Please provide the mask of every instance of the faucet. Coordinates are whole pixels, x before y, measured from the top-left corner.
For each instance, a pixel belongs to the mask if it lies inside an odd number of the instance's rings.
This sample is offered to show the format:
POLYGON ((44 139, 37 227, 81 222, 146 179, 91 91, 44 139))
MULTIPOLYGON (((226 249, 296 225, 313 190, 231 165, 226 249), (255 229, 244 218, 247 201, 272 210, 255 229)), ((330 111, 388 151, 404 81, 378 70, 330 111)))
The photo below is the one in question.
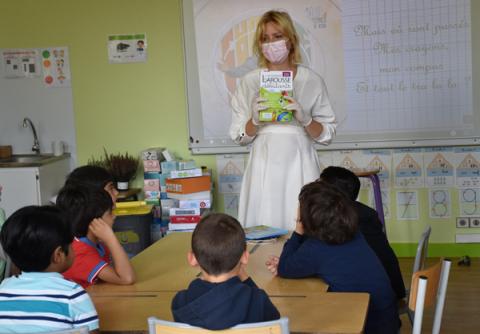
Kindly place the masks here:
POLYGON ((36 153, 36 154, 40 154, 40 144, 37 135, 36 130, 33 123, 30 118, 26 117, 23 120, 23 127, 26 128, 27 128, 29 124, 31 128, 33 133, 34 141, 32 148, 32 151, 36 153))

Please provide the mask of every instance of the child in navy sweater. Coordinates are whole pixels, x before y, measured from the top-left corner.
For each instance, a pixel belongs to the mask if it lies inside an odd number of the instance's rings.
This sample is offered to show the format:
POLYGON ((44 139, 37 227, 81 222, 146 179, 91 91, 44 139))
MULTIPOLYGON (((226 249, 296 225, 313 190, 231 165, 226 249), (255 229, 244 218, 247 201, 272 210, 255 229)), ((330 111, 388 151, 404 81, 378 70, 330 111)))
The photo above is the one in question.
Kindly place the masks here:
POLYGON ((393 289, 398 299, 403 299, 406 295, 405 287, 397 258, 387 239, 383 230, 383 226, 379 219, 377 211, 355 200, 358 196, 360 188, 360 180, 354 173, 347 169, 336 166, 330 166, 323 170, 320 176, 321 180, 334 186, 351 200, 358 214, 358 227, 368 244, 376 254, 383 266, 390 280, 393 289))
POLYGON ((251 278, 246 274, 245 267, 248 261, 248 253, 246 249, 245 234, 239 222, 235 219, 225 214, 210 214, 202 219, 193 232, 191 245, 192 249, 188 254, 188 260, 191 266, 199 266, 202 273, 201 277, 192 281, 187 289, 177 293, 172 302, 172 312, 175 321, 213 330, 219 330, 229 328, 239 324, 275 320, 280 318, 279 313, 265 292, 257 287, 251 278))
POLYGON ((365 333, 397 333, 400 325, 398 315, 396 297, 393 291, 388 277, 381 263, 358 230, 357 216, 356 211, 351 201, 334 187, 322 181, 318 181, 305 185, 302 189, 299 196, 299 208, 296 229, 285 245, 280 258, 272 257, 267 262, 267 266, 272 273, 288 278, 297 278, 315 276, 321 277, 329 286, 329 291, 338 292, 366 292, 370 294, 370 303, 365 328, 365 333))

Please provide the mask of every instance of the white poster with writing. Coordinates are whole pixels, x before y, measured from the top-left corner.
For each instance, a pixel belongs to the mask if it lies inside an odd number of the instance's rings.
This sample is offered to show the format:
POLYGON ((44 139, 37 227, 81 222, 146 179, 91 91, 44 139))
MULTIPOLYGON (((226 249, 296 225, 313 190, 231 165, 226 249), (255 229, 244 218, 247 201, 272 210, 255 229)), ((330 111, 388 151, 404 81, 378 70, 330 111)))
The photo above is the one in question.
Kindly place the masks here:
POLYGON ((480 147, 473 146, 471 147, 458 147, 454 148, 456 165, 456 183, 458 187, 465 188, 473 188, 480 187, 480 147))
POLYGON ((405 188, 419 188, 424 186, 423 167, 423 153, 421 149, 414 148, 410 149, 394 149, 393 160, 395 176, 395 186, 405 188))
POLYGON ((452 147, 437 147, 433 148, 424 148, 424 164, 425 182, 427 187, 452 187, 455 183, 455 155, 452 147))

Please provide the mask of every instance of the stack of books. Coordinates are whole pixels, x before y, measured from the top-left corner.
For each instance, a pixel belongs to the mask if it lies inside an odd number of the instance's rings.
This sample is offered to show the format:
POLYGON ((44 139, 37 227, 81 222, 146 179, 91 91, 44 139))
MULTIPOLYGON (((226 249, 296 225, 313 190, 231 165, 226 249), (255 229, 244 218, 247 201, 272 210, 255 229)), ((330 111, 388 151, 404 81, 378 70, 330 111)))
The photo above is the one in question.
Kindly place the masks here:
POLYGON ((185 209, 181 208, 170 208, 170 216, 169 231, 193 231, 198 223, 200 222, 201 216, 200 209, 196 208, 189 208, 185 209))

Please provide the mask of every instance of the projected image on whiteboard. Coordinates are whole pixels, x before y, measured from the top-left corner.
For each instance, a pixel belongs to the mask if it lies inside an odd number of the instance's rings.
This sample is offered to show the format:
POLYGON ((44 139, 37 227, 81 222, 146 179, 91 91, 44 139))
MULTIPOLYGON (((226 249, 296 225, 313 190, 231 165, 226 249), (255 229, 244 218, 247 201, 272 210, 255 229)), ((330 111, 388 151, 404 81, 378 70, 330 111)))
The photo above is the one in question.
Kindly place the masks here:
POLYGON ((478 28, 471 29, 471 0, 277 0, 184 0, 184 35, 186 42, 186 66, 189 103, 189 123, 190 145, 194 153, 206 152, 221 153, 245 152, 247 148, 234 144, 228 134, 231 118, 230 99, 240 79, 247 73, 257 67, 257 61, 252 54, 252 45, 257 22, 264 12, 273 8, 287 11, 291 16, 301 40, 301 52, 304 64, 323 76, 339 124, 336 136, 327 149, 344 149, 466 145, 477 144, 480 136, 480 106, 474 106, 472 60, 472 36, 478 36, 478 28))
POLYGON ((343 50, 340 8, 336 1, 327 0, 323 1, 302 0, 294 1, 275 1, 273 5, 271 1, 261 0, 213 0, 209 1, 192 1, 195 24, 195 39, 197 58, 200 95, 204 135, 206 139, 225 138, 231 121, 230 99, 240 78, 257 67, 257 60, 252 53, 252 45, 257 23, 261 15, 274 7, 286 11, 291 15, 300 38, 301 53, 304 65, 312 68, 323 77, 328 88, 331 102, 340 121, 345 118, 345 88, 343 58, 343 50))

